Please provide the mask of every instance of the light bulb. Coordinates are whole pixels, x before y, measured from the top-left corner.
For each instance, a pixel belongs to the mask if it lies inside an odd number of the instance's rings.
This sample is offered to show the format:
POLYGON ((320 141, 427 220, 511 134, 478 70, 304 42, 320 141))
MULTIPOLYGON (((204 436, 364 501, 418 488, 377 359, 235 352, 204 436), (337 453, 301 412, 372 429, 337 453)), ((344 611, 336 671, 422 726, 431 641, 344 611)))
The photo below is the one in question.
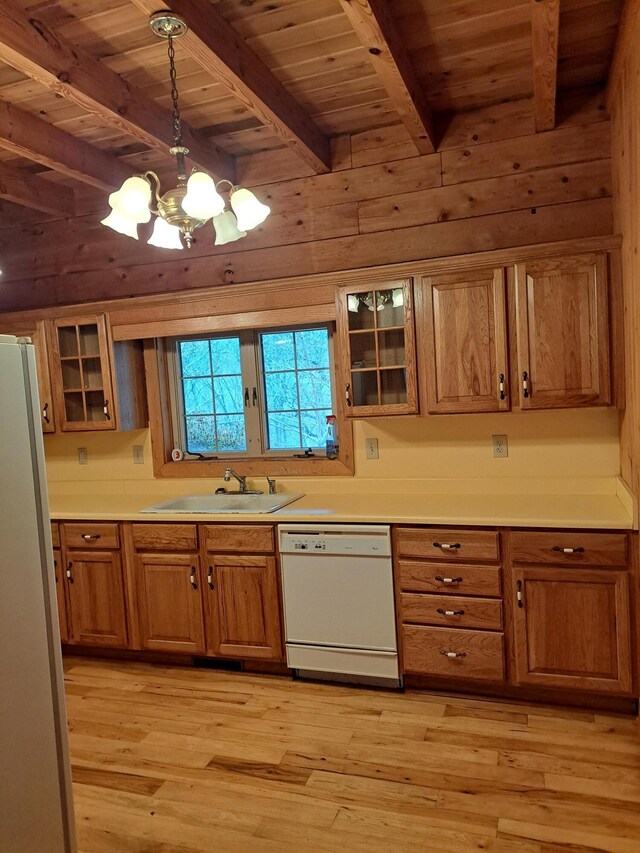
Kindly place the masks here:
POLYGON ((403 288, 396 288, 392 290, 392 306, 395 308, 402 307, 404 304, 404 295, 403 288))
POLYGON ((231 191, 230 198, 231 205, 236 216, 239 230, 244 231, 249 231, 256 227, 266 219, 270 212, 270 208, 266 205, 262 204, 251 191, 243 188, 239 188, 231 191))
POLYGON ((347 303, 348 307, 348 311, 353 313, 357 313, 359 309, 359 300, 356 295, 350 294, 348 297, 347 303))
POLYGON ((147 243, 157 247, 169 249, 183 249, 183 245, 180 236, 180 231, 178 227, 171 225, 159 216, 156 217, 152 234, 147 243))
POLYGON ((225 203, 222 197, 218 193, 213 180, 207 173, 195 171, 189 178, 187 184, 187 193, 182 202, 182 208, 188 215, 202 220, 206 220, 219 214, 223 211, 225 203))
POLYGON ((121 188, 109 196, 109 203, 114 211, 136 223, 147 223, 151 217, 149 206, 151 199, 151 187, 148 181, 141 177, 135 176, 125 180, 121 188))
POLYGON ((213 222, 216 236, 215 245, 223 245, 227 243, 232 242, 246 236, 246 231, 239 230, 236 218, 232 211, 226 209, 221 213, 213 218, 213 222))
POLYGON ((118 233, 138 239, 137 224, 129 218, 122 215, 115 209, 104 219, 100 223, 111 228, 118 233))

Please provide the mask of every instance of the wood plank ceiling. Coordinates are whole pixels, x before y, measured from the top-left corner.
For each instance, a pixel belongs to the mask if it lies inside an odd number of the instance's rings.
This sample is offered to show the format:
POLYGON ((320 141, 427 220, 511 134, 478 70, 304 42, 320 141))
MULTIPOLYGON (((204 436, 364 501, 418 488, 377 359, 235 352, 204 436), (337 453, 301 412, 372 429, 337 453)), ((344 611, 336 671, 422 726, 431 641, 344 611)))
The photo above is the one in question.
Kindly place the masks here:
MULTIPOLYGON (((623 0, 260 0, 209 0, 213 8, 202 15, 206 0, 170 0, 164 5, 198 16, 193 39, 176 44, 181 108, 194 161, 221 176, 233 177, 235 157, 289 145, 316 174, 330 169, 330 137, 404 123, 420 154, 437 148, 438 132, 455 113, 534 96, 536 128, 541 131, 553 128, 556 94, 605 84, 623 0)), ((101 189, 119 184, 126 175, 149 168, 171 173, 173 165, 166 151, 171 131, 166 46, 149 31, 146 12, 163 4, 148 0, 6 0, 1 5, 0 50, 0 197, 51 214, 50 181, 61 184, 60 216, 70 216, 78 180, 101 189), (14 180, 16 168, 25 171, 22 181, 14 180)), ((14 205, 2 203, 6 219, 14 205)))

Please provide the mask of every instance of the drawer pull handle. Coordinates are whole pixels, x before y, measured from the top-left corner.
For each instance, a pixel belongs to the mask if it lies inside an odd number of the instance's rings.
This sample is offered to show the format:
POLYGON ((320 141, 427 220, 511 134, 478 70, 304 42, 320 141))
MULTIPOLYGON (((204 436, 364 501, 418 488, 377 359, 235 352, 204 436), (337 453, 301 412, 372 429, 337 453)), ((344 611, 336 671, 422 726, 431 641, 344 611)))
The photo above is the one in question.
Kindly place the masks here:
POLYGON ((463 582, 463 577, 457 577, 453 578, 440 576, 435 576, 435 581, 448 584, 456 583, 455 584, 463 582))
POLYGON ((558 546, 553 546, 552 550, 555 552, 566 553, 564 554, 581 553, 585 551, 584 547, 569 548, 565 548, 558 546))
POLYGON ((440 654, 447 657, 451 659, 457 658, 461 658, 466 657, 466 652, 461 652, 457 653, 452 651, 440 650, 440 654))
POLYGON ((197 567, 193 566, 191 567, 190 580, 193 589, 197 591, 197 586, 195 578, 196 574, 196 568, 197 567))
POLYGON ((517 605, 519 609, 524 607, 523 595, 522 590, 522 582, 519 578, 517 581, 516 589, 517 605))
POLYGON ((50 424, 50 418, 48 412, 49 407, 49 403, 45 403, 42 412, 42 419, 44 420, 46 424, 50 424))
POLYGON ((527 371, 524 371, 522 375, 522 382, 523 394, 524 398, 528 398, 530 396, 529 383, 529 376, 527 371))
POLYGON ((86 541, 96 541, 100 539, 102 535, 98 534, 82 534, 81 537, 82 538, 86 541))
POLYGON ((69 583, 73 583, 74 581, 72 572, 73 570, 73 563, 69 561, 66 571, 66 576, 69 583))
POLYGON ((499 397, 501 401, 506 400, 505 387, 505 381, 504 373, 499 373, 499 397))
POLYGON ((105 400, 104 403, 103 408, 103 412, 106 420, 109 421, 111 420, 111 416, 109 412, 109 400, 105 400))
POLYGON ((432 544, 434 548, 438 548, 446 550, 453 549, 458 549, 461 547, 460 543, 453 543, 449 544, 447 543, 433 542, 432 544))
POLYGON ((354 404, 352 404, 351 393, 351 386, 350 384, 346 384, 345 391, 345 397, 347 406, 350 407, 354 404))
POLYGON ((213 582, 213 567, 209 565, 208 569, 207 580, 208 585, 211 590, 214 590, 215 586, 213 582))
POLYGON ((449 616, 453 616, 464 615, 465 611, 463 610, 446 610, 438 607, 437 612, 439 614, 449 616))

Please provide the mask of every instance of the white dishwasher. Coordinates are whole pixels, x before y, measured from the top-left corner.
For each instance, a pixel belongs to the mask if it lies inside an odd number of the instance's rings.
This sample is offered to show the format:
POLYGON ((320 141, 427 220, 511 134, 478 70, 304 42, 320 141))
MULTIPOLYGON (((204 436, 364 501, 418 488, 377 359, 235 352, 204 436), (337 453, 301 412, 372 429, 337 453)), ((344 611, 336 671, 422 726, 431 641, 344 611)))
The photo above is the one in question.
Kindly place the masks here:
POLYGON ((284 606, 287 663, 302 676, 321 677, 393 686, 399 686, 390 529, 387 525, 350 525, 293 524, 278 526, 284 606))

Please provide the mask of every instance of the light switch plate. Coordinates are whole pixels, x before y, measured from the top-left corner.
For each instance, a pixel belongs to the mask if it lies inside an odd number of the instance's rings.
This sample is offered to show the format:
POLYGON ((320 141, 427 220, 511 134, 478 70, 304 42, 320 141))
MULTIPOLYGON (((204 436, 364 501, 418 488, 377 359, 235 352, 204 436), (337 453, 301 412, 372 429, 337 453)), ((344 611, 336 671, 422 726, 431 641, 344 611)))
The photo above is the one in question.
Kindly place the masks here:
POLYGON ((88 465, 88 452, 86 447, 80 447, 77 449, 78 457, 78 464, 83 465, 88 465))
POLYGON ((144 464, 144 449, 142 445, 133 445, 133 460, 134 464, 144 464))
POLYGON ((365 441, 365 453, 366 459, 371 460, 375 460, 379 458, 378 438, 367 438, 365 441))
POLYGON ((492 435, 493 457, 496 458, 504 458, 508 457, 508 442, 507 435, 492 435))

